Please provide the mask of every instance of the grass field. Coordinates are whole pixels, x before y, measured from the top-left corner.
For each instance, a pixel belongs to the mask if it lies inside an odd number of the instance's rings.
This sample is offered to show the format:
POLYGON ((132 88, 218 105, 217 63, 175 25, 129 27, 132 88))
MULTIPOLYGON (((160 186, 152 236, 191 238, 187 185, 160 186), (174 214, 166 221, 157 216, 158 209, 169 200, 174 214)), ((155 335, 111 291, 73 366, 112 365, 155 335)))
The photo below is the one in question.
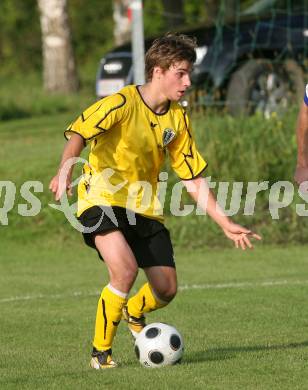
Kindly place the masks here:
MULTIPOLYGON (((0 125, 1 149, 0 180, 14 181, 17 189, 14 207, 8 214, 8 226, 0 226, 0 389, 91 389, 95 388, 114 389, 302 389, 308 388, 308 309, 306 303, 308 284, 308 271, 307 246, 293 245, 274 247, 268 245, 275 234, 275 229, 284 230, 290 226, 293 233, 297 231, 294 218, 276 221, 269 231, 271 236, 264 234, 263 243, 258 243, 254 251, 244 253, 231 249, 210 249, 201 245, 211 242, 207 235, 211 225, 204 219, 191 221, 181 218, 177 224, 183 228, 181 237, 174 217, 171 226, 174 238, 180 289, 177 297, 167 309, 149 314, 148 321, 162 321, 174 324, 184 336, 186 346, 183 363, 179 366, 156 370, 147 370, 141 367, 135 358, 130 336, 124 324, 120 324, 114 347, 114 358, 121 364, 119 369, 106 372, 95 372, 88 368, 97 299, 101 289, 107 281, 106 271, 93 252, 84 246, 80 237, 68 224, 60 213, 47 206, 52 200, 47 184, 55 172, 63 145, 62 129, 73 119, 71 113, 5 122, 0 125), (29 180, 42 181, 44 192, 36 194, 42 205, 41 213, 32 217, 22 218, 18 213, 18 204, 27 203, 19 194, 22 183, 29 180), (195 242, 198 237, 198 249, 192 249, 191 242, 195 242)), ((136 287, 142 283, 141 274, 136 287)), ((211 237, 221 237, 214 232, 211 237)), ((270 225, 265 218, 263 225, 270 225)))
MULTIPOLYGON (((0 325, 1 329, 0 389, 27 389, 40 388, 71 389, 75 388, 136 389, 303 389, 308 387, 307 363, 308 359, 308 311, 306 303, 308 283, 308 262, 305 254, 308 247, 274 248, 264 247, 245 253, 230 249, 223 250, 177 251, 177 261, 180 290, 176 298, 169 307, 148 316, 148 322, 162 321, 174 324, 183 334, 186 346, 183 362, 180 366, 154 370, 142 369, 135 357, 130 336, 124 323, 120 324, 114 347, 114 356, 122 366, 116 370, 98 372, 92 371, 88 366, 95 311, 99 291, 107 279, 105 268, 97 259, 93 250, 83 247, 80 240, 54 245, 49 240, 16 246, 15 240, 6 240, 0 254, 0 325)), ((143 281, 141 274, 136 285, 143 281)))

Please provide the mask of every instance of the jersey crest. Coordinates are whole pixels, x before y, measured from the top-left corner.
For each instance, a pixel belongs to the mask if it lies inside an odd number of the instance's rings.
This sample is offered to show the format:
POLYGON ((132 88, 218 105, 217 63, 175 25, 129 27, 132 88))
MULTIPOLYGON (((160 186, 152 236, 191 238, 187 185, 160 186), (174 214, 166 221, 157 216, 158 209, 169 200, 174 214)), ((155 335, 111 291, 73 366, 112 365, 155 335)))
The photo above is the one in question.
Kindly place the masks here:
POLYGON ((165 128, 163 132, 163 145, 164 147, 168 145, 175 137, 176 135, 175 131, 169 128, 165 128))

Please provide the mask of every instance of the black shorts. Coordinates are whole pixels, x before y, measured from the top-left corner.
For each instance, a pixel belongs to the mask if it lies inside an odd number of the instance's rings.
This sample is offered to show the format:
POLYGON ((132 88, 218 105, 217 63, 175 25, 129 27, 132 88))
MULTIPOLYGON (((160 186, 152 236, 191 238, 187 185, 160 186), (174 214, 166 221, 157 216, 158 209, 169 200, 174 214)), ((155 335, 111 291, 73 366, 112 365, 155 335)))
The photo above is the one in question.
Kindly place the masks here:
MULTIPOLYGON (((88 232, 83 232, 83 237, 86 244, 91 247, 97 250, 94 241, 95 234, 116 230, 120 230, 124 236, 132 250, 138 263, 138 267, 142 268, 156 266, 164 266, 175 267, 173 249, 169 232, 163 224, 156 220, 145 217, 131 212, 123 208, 115 206, 114 207, 94 206, 82 213, 78 219, 85 228, 91 228, 95 227, 94 231, 88 232)), ((103 260, 98 251, 97 251, 101 259, 103 260)))

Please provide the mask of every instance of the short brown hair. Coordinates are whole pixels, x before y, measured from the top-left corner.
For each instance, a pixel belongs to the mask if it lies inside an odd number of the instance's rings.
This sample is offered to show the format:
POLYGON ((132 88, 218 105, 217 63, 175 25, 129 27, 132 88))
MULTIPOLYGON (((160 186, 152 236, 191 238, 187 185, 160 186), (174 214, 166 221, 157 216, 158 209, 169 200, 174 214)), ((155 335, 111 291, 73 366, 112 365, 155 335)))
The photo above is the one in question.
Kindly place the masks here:
POLYGON ((183 34, 178 34, 168 33, 165 35, 155 40, 147 52, 145 58, 145 72, 146 80, 150 81, 152 78, 154 66, 158 66, 165 70, 169 69, 171 65, 176 62, 185 61, 185 60, 192 64, 196 61, 196 54, 195 50, 196 46, 196 39, 187 36, 183 34))

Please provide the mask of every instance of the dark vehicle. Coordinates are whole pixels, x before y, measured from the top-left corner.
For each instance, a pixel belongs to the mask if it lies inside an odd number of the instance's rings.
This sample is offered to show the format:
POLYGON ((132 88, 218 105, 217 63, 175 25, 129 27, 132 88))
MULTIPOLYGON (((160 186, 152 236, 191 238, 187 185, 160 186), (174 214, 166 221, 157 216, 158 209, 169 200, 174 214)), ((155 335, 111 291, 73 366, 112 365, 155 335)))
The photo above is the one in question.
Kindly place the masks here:
MULTIPOLYGON (((305 6, 305 1, 294 1, 292 7, 283 12, 272 7, 264 13, 258 11, 258 6, 275 3, 280 4, 287 1, 260 0, 240 15, 237 21, 223 23, 210 27, 202 27, 180 31, 197 38, 198 45, 197 52, 197 58, 192 75, 192 87, 183 104, 190 105, 195 108, 217 105, 225 106, 229 112, 235 115, 244 114, 251 114, 258 111, 269 117, 272 112, 280 112, 302 98, 305 84, 305 75, 308 63, 307 59, 308 41, 308 10, 305 6)), ((114 92, 126 84, 133 83, 132 58, 130 45, 124 45, 111 52, 102 59, 97 76, 97 96, 102 97, 114 92)), ((148 39, 145 43, 146 49, 152 42, 148 39)))

